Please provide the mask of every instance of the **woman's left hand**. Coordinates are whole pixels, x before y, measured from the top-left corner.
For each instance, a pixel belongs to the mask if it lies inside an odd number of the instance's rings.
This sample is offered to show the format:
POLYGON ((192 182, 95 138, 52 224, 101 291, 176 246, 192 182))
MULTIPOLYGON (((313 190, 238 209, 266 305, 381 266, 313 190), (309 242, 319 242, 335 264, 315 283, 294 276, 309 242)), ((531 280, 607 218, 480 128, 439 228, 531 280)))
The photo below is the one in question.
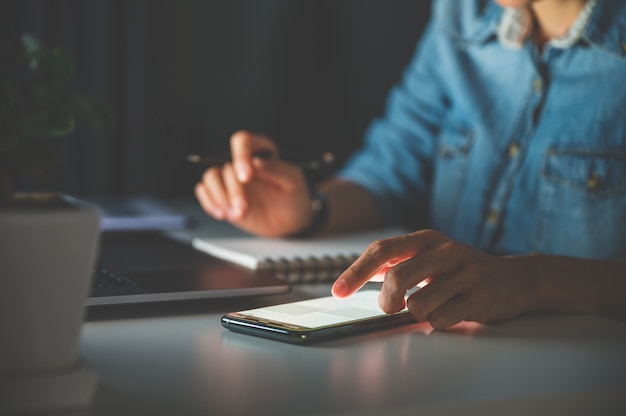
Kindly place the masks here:
POLYGON ((398 312, 406 306, 418 322, 429 321, 435 329, 445 329, 464 320, 469 321, 485 322, 509 319, 527 310, 532 293, 533 275, 513 257, 501 257, 493 256, 452 240, 440 233, 432 230, 421 230, 409 234, 373 242, 355 262, 339 276, 332 288, 333 295, 340 298, 346 297, 355 292, 376 274, 385 273, 379 300, 380 309, 388 313, 398 312), (419 284, 426 285, 406 298, 406 292, 419 284))

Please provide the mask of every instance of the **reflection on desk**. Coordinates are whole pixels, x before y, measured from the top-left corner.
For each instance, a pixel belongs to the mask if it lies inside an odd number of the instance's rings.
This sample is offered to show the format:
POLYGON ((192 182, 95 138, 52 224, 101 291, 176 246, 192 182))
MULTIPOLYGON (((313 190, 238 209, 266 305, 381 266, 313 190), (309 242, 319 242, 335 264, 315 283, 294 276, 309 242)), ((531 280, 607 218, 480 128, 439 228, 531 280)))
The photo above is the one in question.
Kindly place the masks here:
POLYGON ((219 309, 193 310, 168 317, 147 315, 130 319, 92 321, 85 325, 81 349, 83 358, 100 372, 100 385, 93 407, 93 414, 213 414, 218 415, 419 414, 527 414, 531 411, 550 409, 550 414, 615 414, 626 408, 626 324, 595 316, 581 315, 534 315, 496 324, 462 323, 445 332, 435 331, 425 322, 308 346, 296 346, 227 331, 221 327, 219 319, 223 313, 246 306, 255 307, 328 294, 328 285, 302 285, 289 294, 233 301, 219 304, 219 309))

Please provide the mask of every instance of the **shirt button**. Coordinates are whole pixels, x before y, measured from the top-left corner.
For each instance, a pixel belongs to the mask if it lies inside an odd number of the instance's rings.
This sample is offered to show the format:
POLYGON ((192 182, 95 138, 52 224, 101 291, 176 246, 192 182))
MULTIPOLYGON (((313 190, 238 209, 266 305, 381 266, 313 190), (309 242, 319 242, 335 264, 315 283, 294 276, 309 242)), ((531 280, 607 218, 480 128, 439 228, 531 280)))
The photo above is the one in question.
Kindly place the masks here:
POLYGON ((518 155, 520 149, 519 145, 516 143, 514 143, 510 145, 508 151, 509 156, 512 160, 514 158, 518 155))
POLYGON ((591 191, 593 191, 597 190, 601 187, 602 183, 602 179, 600 175, 596 172, 592 172, 594 173, 591 173, 587 180, 587 189, 591 191))
POLYGON ((486 220, 489 225, 494 225, 497 223, 499 215, 497 210, 492 208, 492 209, 489 210, 486 220))
POLYGON ((540 77, 536 77, 533 81, 533 90, 537 93, 541 93, 543 90, 543 82, 540 77))

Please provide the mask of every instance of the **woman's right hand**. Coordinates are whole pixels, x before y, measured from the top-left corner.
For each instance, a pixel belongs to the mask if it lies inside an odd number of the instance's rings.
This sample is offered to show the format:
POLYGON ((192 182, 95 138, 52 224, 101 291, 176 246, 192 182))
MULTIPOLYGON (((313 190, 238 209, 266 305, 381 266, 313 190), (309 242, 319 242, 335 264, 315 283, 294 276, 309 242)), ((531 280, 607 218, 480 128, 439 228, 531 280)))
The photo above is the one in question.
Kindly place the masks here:
POLYGON ((312 221, 313 213, 311 206, 312 200, 302 169, 295 165, 281 160, 275 143, 265 136, 245 131, 238 131, 231 136, 230 143, 232 162, 210 168, 205 171, 201 181, 195 186, 195 194, 203 209, 210 215, 219 220, 226 220, 243 230, 255 234, 268 237, 278 237, 296 233, 305 228, 312 221), (254 156, 262 151, 274 155, 269 158, 254 156))

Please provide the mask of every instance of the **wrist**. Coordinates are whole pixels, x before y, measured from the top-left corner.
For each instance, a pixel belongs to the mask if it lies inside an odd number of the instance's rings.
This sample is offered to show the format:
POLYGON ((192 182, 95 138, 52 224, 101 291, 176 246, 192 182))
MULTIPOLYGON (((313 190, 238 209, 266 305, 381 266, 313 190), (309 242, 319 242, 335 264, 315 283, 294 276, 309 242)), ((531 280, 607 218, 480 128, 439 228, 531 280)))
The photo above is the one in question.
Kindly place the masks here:
POLYGON ((562 256, 538 254, 529 254, 514 257, 522 267, 530 283, 528 291, 526 312, 574 312, 593 313, 597 312, 595 292, 596 285, 590 286, 586 274, 594 274, 581 272, 589 267, 589 260, 585 260, 562 256))
POLYGON ((328 218, 328 213, 329 209, 327 197, 323 193, 316 192, 313 196, 311 203, 312 216, 307 226, 306 226, 301 230, 290 235, 293 238, 302 238, 311 236, 316 234, 326 225, 328 218))

